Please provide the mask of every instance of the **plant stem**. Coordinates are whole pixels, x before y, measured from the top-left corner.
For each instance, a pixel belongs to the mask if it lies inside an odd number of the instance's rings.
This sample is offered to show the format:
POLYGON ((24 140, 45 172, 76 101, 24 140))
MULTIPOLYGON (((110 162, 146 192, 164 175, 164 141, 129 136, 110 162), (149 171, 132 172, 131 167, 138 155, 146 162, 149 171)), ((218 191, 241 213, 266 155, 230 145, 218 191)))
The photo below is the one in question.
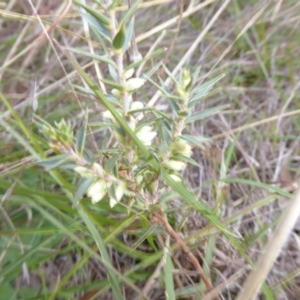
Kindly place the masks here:
MULTIPOLYGON (((121 51, 116 51, 113 47, 114 54, 114 58, 117 68, 118 79, 118 83, 124 87, 125 87, 126 83, 126 80, 123 74, 124 68, 124 54, 121 49, 121 51)), ((115 14, 115 10, 112 10, 108 9, 112 1, 108 0, 106 2, 107 7, 107 11, 106 12, 108 17, 110 18, 111 24, 110 32, 112 40, 113 40, 117 32, 117 22, 115 14)), ((126 90, 122 91, 121 96, 124 117, 126 118, 127 114, 129 110, 130 99, 126 90)))
MULTIPOLYGON (((156 223, 163 226, 168 234, 177 242, 181 249, 185 254, 188 258, 198 273, 205 284, 207 288, 208 292, 209 291, 213 290, 213 287, 211 283, 209 278, 206 275, 199 262, 195 256, 189 249, 188 247, 179 235, 175 231, 169 223, 162 210, 158 210, 154 212, 152 216, 152 220, 156 223)), ((219 296, 215 296, 217 300, 221 300, 219 296)))

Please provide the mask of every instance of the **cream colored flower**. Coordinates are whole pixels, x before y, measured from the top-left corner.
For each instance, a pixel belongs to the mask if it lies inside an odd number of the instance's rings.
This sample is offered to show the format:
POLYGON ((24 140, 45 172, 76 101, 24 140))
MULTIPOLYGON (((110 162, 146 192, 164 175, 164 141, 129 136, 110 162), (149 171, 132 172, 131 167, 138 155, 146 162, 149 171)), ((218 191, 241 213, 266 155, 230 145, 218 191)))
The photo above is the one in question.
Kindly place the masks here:
POLYGON ((140 78, 133 78, 129 79, 126 83, 126 90, 129 91, 133 91, 141 87, 145 82, 145 80, 140 78))
POLYGON ((190 157, 192 154, 192 148, 190 144, 187 141, 180 139, 178 140, 172 144, 171 149, 172 147, 172 151, 174 154, 177 153, 184 155, 188 157, 190 157))
POLYGON ((181 161, 176 160, 172 160, 172 159, 164 163, 164 167, 170 170, 178 171, 182 171, 186 166, 186 163, 181 161))
POLYGON ((126 190, 126 186, 125 182, 122 182, 116 186, 115 191, 115 197, 110 197, 110 207, 114 207, 122 198, 126 190))
POLYGON ((133 102, 132 103, 130 108, 130 112, 131 111, 142 109, 144 108, 144 104, 140 101, 135 101, 133 102))
POLYGON ((180 177, 178 175, 174 174, 173 174, 168 175, 176 182, 181 182, 182 181, 180 177))
POLYGON ((104 118, 109 119, 115 122, 115 119, 109 110, 107 110, 103 112, 102 115, 104 118))
POLYGON ((151 145, 151 144, 153 140, 157 134, 152 128, 151 126, 145 126, 141 128, 136 134, 139 139, 143 144, 147 146, 151 145))
POLYGON ((113 208, 117 203, 118 205, 118 201, 115 199, 111 197, 110 200, 109 204, 110 202, 110 207, 113 208))
POLYGON ((79 166, 78 166, 74 168, 75 171, 83 177, 87 178, 91 178, 96 177, 95 173, 94 173, 89 169, 85 167, 79 166))
POLYGON ((133 76, 134 72, 134 68, 132 68, 124 72, 124 77, 127 79, 131 78, 133 76))
POLYGON ((120 98, 121 94, 119 90, 117 89, 113 89, 111 90, 112 96, 113 94, 116 98, 120 98))
POLYGON ((92 183, 88 189, 87 194, 91 199, 92 203, 94 204, 100 201, 104 197, 107 192, 107 184, 104 180, 100 179, 93 183, 92 183))

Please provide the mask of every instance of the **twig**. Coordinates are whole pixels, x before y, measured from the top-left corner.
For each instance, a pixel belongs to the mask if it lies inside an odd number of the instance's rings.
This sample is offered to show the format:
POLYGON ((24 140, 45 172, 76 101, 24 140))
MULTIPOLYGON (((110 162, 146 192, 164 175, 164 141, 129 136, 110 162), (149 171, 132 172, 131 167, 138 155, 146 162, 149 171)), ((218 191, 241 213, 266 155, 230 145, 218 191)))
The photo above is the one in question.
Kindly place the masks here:
MULTIPOLYGON (((163 226, 168 234, 176 241, 181 249, 185 254, 188 258, 198 273, 205 284, 207 288, 208 291, 212 291, 214 288, 211 283, 209 278, 206 275, 199 262, 195 256, 189 249, 188 247, 181 238, 175 231, 169 223, 166 218, 164 214, 161 210, 158 210, 153 213, 152 218, 154 222, 163 226)), ((215 296, 217 300, 221 300, 219 296, 215 296)))

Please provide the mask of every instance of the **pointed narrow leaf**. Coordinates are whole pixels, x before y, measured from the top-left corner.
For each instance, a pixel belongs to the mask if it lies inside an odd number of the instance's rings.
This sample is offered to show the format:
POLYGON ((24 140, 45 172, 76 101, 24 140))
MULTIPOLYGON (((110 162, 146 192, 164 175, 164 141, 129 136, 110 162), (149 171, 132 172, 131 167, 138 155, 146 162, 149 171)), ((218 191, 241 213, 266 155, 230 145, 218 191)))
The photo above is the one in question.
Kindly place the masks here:
POLYGON ((111 10, 115 10, 115 8, 123 1, 121 0, 114 0, 110 6, 109 9, 111 10))
POLYGON ((192 76, 193 83, 196 83, 197 79, 198 79, 201 68, 201 66, 198 66, 194 72, 192 76))
POLYGON ((163 61, 162 60, 160 61, 153 67, 148 71, 142 75, 142 78, 147 79, 147 78, 151 78, 151 77, 158 69, 162 64, 163 61))
POLYGON ((169 77, 173 82, 174 84, 180 86, 180 84, 173 75, 163 63, 163 67, 165 71, 169 77))
POLYGON ((63 154, 61 155, 57 155, 53 157, 51 157, 46 160, 41 161, 34 163, 37 165, 42 166, 47 170, 49 171, 50 170, 58 167, 63 165, 67 163, 70 163, 70 159, 68 155, 63 154))
POLYGON ((136 0, 135 2, 130 8, 120 22, 120 24, 123 24, 129 20, 133 15, 136 11, 138 7, 139 3, 143 0, 136 0))
POLYGON ((85 178, 79 186, 77 190, 73 201, 76 203, 81 200, 84 195, 87 191, 90 186, 95 180, 95 178, 87 178, 86 180, 85 178))
POLYGON ((111 24, 110 19, 105 16, 89 6, 86 5, 80 2, 81 1, 74 0, 75 3, 83 8, 91 15, 101 24, 108 28, 111 24))
POLYGON ((78 154, 81 155, 83 154, 85 144, 86 136, 87 127, 88 117, 88 112, 86 112, 84 120, 84 124, 82 128, 80 128, 78 132, 78 136, 76 142, 76 149, 78 154))
POLYGON ((217 113, 218 113, 223 110, 229 107, 229 105, 221 105, 223 106, 212 107, 214 108, 207 109, 201 112, 199 112, 187 118, 185 121, 186 124, 196 121, 201 120, 217 113))
POLYGON ((114 167, 115 166, 118 159, 120 155, 120 153, 118 153, 114 154, 110 159, 109 158, 105 164, 105 169, 109 174, 111 171, 114 167))
POLYGON ((89 25, 102 37, 108 41, 111 42, 111 36, 109 30, 102 24, 97 21, 97 19, 90 15, 82 12, 80 12, 81 17, 85 20, 86 20, 89 25))
MULTIPOLYGON (((138 61, 129 65, 124 68, 124 71, 126 71, 130 69, 138 67, 140 65, 148 60, 161 54, 165 52, 167 48, 163 48, 165 49, 159 49, 155 51, 146 57, 145 57, 138 61)), ((162 62, 158 62, 160 63, 153 67, 155 68, 154 71, 156 71, 159 66, 160 66, 162 62)), ((152 74, 148 74, 149 77, 151 77, 154 72, 150 73, 152 74)), ((147 74, 149 72, 148 70, 147 74)))
POLYGON ((102 82, 112 87, 121 91, 124 91, 124 87, 121 85, 113 81, 104 79, 101 79, 102 82))
POLYGON ((104 62, 108 64, 109 66, 111 65, 115 67, 115 63, 111 60, 105 55, 102 56, 85 51, 71 47, 65 47, 63 48, 71 52, 79 54, 86 57, 89 57, 98 61, 104 62))
POLYGON ((174 154, 176 155, 172 155, 172 160, 174 157, 174 159, 186 162, 196 166, 200 168, 202 166, 193 159, 184 155, 180 154, 174 154))
POLYGON ((195 106, 199 101, 205 97, 212 88, 216 82, 217 82, 222 78, 224 77, 224 74, 222 74, 217 77, 201 85, 197 88, 192 90, 192 94, 193 96, 189 99, 188 106, 189 108, 195 106))
POLYGON ((166 299, 176 299, 173 277, 173 266, 171 256, 168 249, 166 247, 164 250, 164 255, 166 256, 166 260, 164 266, 164 275, 165 287, 165 291, 166 299))
POLYGON ((181 138, 182 138, 198 147, 203 149, 205 144, 209 142, 210 140, 208 138, 197 136, 186 135, 182 135, 181 138))
POLYGON ((123 53, 125 53, 129 46, 131 42, 132 37, 134 30, 134 19, 132 19, 129 23, 125 31, 125 40, 123 45, 122 48, 123 53))
POLYGON ((113 43, 112 41, 113 46, 116 51, 120 51, 125 43, 126 37, 126 30, 125 25, 122 25, 119 29, 114 38, 113 39, 113 43))

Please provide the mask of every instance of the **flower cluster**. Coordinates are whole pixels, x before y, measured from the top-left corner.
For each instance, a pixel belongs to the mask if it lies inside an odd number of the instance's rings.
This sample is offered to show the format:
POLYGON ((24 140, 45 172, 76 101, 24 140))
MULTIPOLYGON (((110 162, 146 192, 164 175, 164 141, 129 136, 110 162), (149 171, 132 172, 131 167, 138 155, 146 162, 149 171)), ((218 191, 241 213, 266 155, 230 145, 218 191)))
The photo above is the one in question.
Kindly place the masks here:
POLYGON ((105 170, 98 163, 94 163, 90 168, 78 166, 73 169, 84 178, 95 178, 94 182, 90 185, 87 191, 87 195, 91 198, 92 203, 94 204, 100 201, 107 195, 109 195, 110 206, 113 207, 121 200, 124 194, 131 195, 131 192, 127 190, 125 182, 118 179, 109 174, 106 174, 105 170))

